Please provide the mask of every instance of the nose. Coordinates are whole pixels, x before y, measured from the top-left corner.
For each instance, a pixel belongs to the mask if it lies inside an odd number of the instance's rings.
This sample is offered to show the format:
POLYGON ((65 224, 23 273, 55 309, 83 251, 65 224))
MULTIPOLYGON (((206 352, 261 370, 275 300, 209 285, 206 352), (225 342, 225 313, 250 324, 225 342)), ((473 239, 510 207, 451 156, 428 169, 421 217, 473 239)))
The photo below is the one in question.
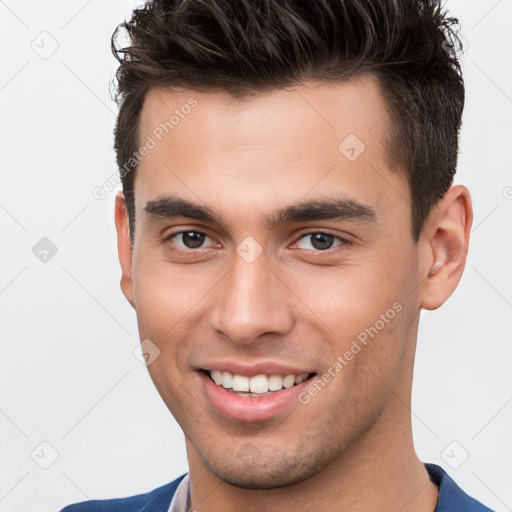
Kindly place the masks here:
POLYGON ((234 263, 232 269, 218 285, 213 298, 213 308, 210 318, 210 327, 230 339, 233 343, 242 344, 249 344, 255 342, 263 333, 284 334, 292 330, 293 316, 290 307, 290 292, 282 282, 276 272, 268 267, 266 259, 263 254, 250 264, 237 255, 234 256, 234 263))

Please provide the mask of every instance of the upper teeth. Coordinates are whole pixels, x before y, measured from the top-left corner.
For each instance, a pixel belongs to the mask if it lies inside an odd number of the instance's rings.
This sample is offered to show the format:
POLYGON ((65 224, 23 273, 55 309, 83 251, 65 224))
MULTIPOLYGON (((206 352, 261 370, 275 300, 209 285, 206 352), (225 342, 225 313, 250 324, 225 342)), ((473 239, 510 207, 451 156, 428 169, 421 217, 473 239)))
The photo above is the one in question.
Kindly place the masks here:
POLYGON ((283 388, 289 388, 304 381, 308 377, 309 373, 304 373, 297 375, 288 375, 284 377, 277 375, 268 375, 262 374, 251 377, 235 374, 225 371, 211 370, 210 375, 215 383, 225 388, 230 388, 234 391, 240 392, 263 393, 270 391, 278 391, 283 388))

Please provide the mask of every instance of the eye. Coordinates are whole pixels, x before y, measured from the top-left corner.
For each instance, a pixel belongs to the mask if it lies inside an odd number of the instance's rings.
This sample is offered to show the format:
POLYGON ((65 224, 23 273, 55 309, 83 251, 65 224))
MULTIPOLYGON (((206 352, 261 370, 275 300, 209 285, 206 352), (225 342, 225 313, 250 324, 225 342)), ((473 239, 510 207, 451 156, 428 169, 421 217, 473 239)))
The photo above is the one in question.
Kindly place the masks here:
POLYGON ((188 250, 194 250, 202 248, 202 247, 206 240, 211 238, 204 233, 192 230, 187 231, 182 231, 171 234, 165 238, 164 242, 171 242, 177 246, 176 250, 179 251, 185 252, 188 250))
POLYGON ((338 236, 325 232, 316 232, 314 233, 310 233, 303 235, 295 245, 301 249, 320 251, 324 252, 328 250, 343 244, 349 244, 348 241, 338 236))

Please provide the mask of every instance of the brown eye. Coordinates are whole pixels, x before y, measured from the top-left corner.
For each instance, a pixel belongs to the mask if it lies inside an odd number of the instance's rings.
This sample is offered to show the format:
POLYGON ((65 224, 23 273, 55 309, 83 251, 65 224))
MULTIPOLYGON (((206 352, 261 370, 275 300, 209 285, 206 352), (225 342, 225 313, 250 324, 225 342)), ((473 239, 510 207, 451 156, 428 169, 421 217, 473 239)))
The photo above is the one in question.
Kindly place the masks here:
POLYGON ((316 232, 314 233, 309 233, 305 235, 297 242, 297 246, 302 249, 321 251, 326 251, 341 244, 345 242, 341 237, 332 234, 321 232, 316 232))
POLYGON ((204 248, 205 240, 211 238, 204 233, 192 230, 187 231, 180 231, 172 234, 166 237, 164 241, 171 244, 176 246, 176 251, 182 251, 199 249, 204 248))
POLYGON ((311 243, 314 248, 319 250, 323 250, 331 248, 333 244, 334 240, 334 236, 321 233, 315 233, 317 234, 310 235, 311 239, 311 243))
POLYGON ((191 249, 199 248, 204 242, 205 236, 204 234, 193 231, 186 231, 188 232, 183 232, 178 235, 181 235, 183 244, 187 247, 191 249))

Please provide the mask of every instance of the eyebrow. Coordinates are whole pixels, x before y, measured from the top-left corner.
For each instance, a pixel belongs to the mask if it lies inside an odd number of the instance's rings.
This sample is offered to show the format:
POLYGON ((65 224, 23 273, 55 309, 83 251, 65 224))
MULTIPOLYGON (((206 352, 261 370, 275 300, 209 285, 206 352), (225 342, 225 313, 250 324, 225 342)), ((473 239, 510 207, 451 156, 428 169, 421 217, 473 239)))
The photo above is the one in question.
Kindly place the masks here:
POLYGON ((377 215, 374 209, 370 205, 364 204, 355 199, 345 198, 327 198, 325 199, 317 199, 305 202, 301 202, 290 205, 275 213, 272 217, 267 220, 268 224, 272 227, 287 223, 306 221, 325 220, 352 220, 377 222, 377 215))
MULTIPOLYGON (((326 198, 300 202, 290 205, 276 212, 266 219, 268 227, 274 227, 288 223, 321 220, 341 220, 378 222, 378 217, 375 211, 371 206, 350 198, 326 198)), ((157 219, 170 219, 178 217, 185 217, 200 221, 219 224, 223 224, 221 216, 209 207, 175 196, 169 196, 159 197, 146 203, 143 211, 151 217, 157 219)))
POLYGON ((157 219, 161 218, 170 219, 177 217, 184 217, 206 222, 222 224, 222 219, 214 211, 206 206, 194 203, 188 200, 173 196, 164 196, 147 202, 144 208, 144 212, 151 217, 157 219))

